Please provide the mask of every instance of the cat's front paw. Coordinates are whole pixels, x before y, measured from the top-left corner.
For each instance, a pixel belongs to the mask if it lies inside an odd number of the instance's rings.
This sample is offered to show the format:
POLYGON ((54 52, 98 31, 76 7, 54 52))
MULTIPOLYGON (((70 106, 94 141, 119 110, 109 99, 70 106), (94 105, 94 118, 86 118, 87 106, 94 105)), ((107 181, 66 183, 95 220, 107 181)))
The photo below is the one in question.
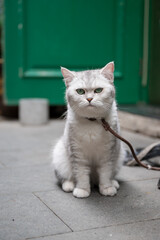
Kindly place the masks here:
POLYGON ((64 181, 62 185, 62 189, 66 192, 72 192, 74 188, 74 183, 71 181, 65 180, 67 181, 64 181))
POLYGON ((84 198, 89 197, 90 193, 90 190, 81 189, 79 188, 75 188, 73 192, 73 196, 79 198, 84 198))
POLYGON ((112 186, 110 187, 106 187, 100 186, 99 190, 102 195, 107 196, 113 196, 117 194, 117 190, 116 187, 112 186))
POLYGON ((121 187, 120 186, 117 180, 112 180, 112 186, 114 186, 117 190, 121 187))

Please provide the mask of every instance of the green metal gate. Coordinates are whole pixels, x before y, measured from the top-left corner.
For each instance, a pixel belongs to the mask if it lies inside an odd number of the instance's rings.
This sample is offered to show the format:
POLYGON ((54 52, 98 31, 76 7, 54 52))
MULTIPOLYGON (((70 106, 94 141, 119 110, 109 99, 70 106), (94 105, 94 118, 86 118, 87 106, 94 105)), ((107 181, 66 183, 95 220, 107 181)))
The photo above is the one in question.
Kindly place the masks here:
POLYGON ((143 38, 143 0, 60 0, 4 0, 5 15, 4 24, 4 56, 5 60, 4 75, 4 100, 7 105, 17 105, 20 98, 31 98, 35 97, 42 98, 48 98, 52 105, 64 105, 64 86, 60 70, 60 66, 64 66, 72 70, 90 69, 103 67, 107 62, 115 60, 115 81, 118 103, 138 103, 141 99, 141 86, 140 63, 142 58, 143 38))

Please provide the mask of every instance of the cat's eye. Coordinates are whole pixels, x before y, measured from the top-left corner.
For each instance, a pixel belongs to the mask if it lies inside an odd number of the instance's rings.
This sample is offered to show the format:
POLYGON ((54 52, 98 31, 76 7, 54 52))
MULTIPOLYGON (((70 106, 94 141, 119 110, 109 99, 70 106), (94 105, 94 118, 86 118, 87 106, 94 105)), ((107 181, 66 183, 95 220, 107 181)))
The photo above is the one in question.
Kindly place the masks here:
POLYGON ((85 94, 85 90, 83 89, 76 89, 76 92, 80 95, 81 95, 85 94))
POLYGON ((101 93, 103 89, 104 88, 98 88, 93 91, 96 93, 101 93))

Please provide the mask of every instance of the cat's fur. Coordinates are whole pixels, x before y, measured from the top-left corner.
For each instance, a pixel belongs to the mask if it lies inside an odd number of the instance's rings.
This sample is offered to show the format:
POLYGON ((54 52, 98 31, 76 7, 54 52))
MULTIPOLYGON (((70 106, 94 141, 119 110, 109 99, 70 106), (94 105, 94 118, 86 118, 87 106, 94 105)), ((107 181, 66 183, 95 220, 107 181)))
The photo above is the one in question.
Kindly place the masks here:
POLYGON ((68 109, 65 127, 63 136, 59 140, 53 150, 53 164, 57 178, 62 185, 62 189, 67 192, 73 191, 73 195, 78 198, 89 197, 91 190, 90 183, 91 181, 99 186, 99 190, 102 195, 109 196, 114 196, 117 192, 119 185, 117 181, 114 178, 121 164, 123 157, 123 148, 121 142, 110 133, 104 130, 101 124, 101 118, 104 118, 116 132, 119 132, 119 124, 117 114, 117 109, 115 99, 115 90, 113 82, 114 78, 114 63, 110 62, 102 69, 77 72, 70 71, 65 68, 61 68, 66 86, 66 97, 68 109), (79 95, 76 91, 76 89, 85 89, 85 94, 79 95), (103 88, 103 92, 98 93, 93 92, 97 88, 103 88), (91 122, 92 118, 96 118, 96 120, 91 122), (89 103, 89 98, 93 99, 89 103))

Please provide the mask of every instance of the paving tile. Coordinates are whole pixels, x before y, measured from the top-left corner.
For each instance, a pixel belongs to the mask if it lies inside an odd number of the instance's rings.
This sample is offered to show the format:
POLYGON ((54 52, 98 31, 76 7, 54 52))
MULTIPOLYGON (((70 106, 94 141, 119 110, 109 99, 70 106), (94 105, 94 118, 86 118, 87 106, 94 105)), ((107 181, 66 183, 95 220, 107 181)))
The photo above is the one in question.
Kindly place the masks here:
POLYGON ((0 165, 0 169, 5 167, 5 166, 2 162, 1 160, 0 165))
POLYGON ((50 149, 42 150, 40 150, 40 149, 36 151, 34 150, 29 150, 9 151, 10 152, 5 151, 1 151, 0 156, 1 156, 0 163, 1 164, 6 167, 14 167, 12 168, 18 167, 22 167, 38 165, 43 164, 50 164, 51 162, 51 147, 50 149))
POLYGON ((117 174, 117 179, 118 179, 122 181, 136 181, 155 178, 159 178, 160 176, 160 172, 158 171, 149 170, 145 169, 144 168, 139 166, 133 167, 131 167, 123 166, 120 171, 118 175, 117 174))
POLYGON ((0 198, 0 239, 3 240, 23 240, 23 239, 49 235, 55 234, 64 233, 71 231, 60 219, 41 202, 37 197, 32 194, 14 194, 12 195, 1 195, 0 198))
POLYGON ((159 195, 160 193, 156 186, 156 179, 152 180, 129 182, 123 182, 117 196, 115 197, 105 197, 100 195, 97 190, 94 190, 89 198, 85 199, 80 199, 74 198, 72 194, 65 193, 60 189, 55 191, 47 192, 43 192, 37 193, 35 194, 41 198, 49 207, 75 231, 78 231, 88 229, 128 223, 152 219, 156 219, 160 218, 160 212, 159 195))
POLYGON ((36 126, 32 127, 28 126, 25 127, 21 125, 17 122, 0 122, 0 133, 1 131, 0 140, 0 149, 1 151, 24 150, 32 150, 36 151, 40 149, 47 149, 51 147, 55 142, 58 137, 62 134, 64 125, 64 121, 52 121, 48 124, 43 126, 36 126))
POLYGON ((46 137, 45 139, 43 135, 40 130, 39 133, 37 135, 29 132, 27 130, 26 132, 20 131, 16 131, 18 132, 8 130, 1 133, 0 140, 0 150, 5 152, 14 151, 24 150, 24 151, 28 150, 37 151, 40 149, 44 149, 51 147, 52 143, 52 139, 48 137, 48 141, 46 137))
POLYGON ((11 167, 27 166, 33 165, 49 163, 51 162, 51 153, 53 146, 61 134, 62 134, 64 125, 64 121, 57 121, 55 120, 46 125, 42 126, 36 126, 32 127, 28 126, 25 127, 21 125, 16 121, 10 122, 8 121, 0 122, 0 133, 1 131, 0 140, 0 169, 2 166, 11 167))
MULTIPOLYGON (((159 233, 160 216, 159 191, 156 185, 160 176, 158 171, 149 171, 140 167, 123 167, 118 176, 121 183, 121 187, 117 196, 113 198, 101 196, 95 187, 90 197, 86 199, 75 199, 72 194, 64 193, 56 184, 56 179, 51 169, 50 150, 59 137, 63 132, 65 122, 61 120, 54 120, 43 126, 26 127, 22 126, 16 121, 11 122, 1 121, 0 124, 0 224, 0 240, 19 240, 36 238, 37 239, 51 240, 66 239, 110 239, 143 240, 158 239, 159 233), (79 232, 69 233, 72 229, 79 232)), ((126 131, 122 131, 122 135, 132 142, 134 147, 143 147, 157 141, 156 139, 133 133, 126 131)))
POLYGON ((156 220, 153 220, 136 223, 109 227, 105 228, 96 229, 70 233, 51 236, 41 238, 37 238, 34 240, 83 240, 81 239, 90 240, 107 240, 111 239, 116 240, 158 240, 159 238, 159 233, 160 219, 156 220))
POLYGON ((52 167, 48 164, 42 164, 44 165, 30 166, 10 168, 0 168, 0 192, 3 193, 9 193, 26 192, 41 191, 45 191, 55 189, 57 188, 57 185, 55 184, 56 180, 51 168, 52 167))

